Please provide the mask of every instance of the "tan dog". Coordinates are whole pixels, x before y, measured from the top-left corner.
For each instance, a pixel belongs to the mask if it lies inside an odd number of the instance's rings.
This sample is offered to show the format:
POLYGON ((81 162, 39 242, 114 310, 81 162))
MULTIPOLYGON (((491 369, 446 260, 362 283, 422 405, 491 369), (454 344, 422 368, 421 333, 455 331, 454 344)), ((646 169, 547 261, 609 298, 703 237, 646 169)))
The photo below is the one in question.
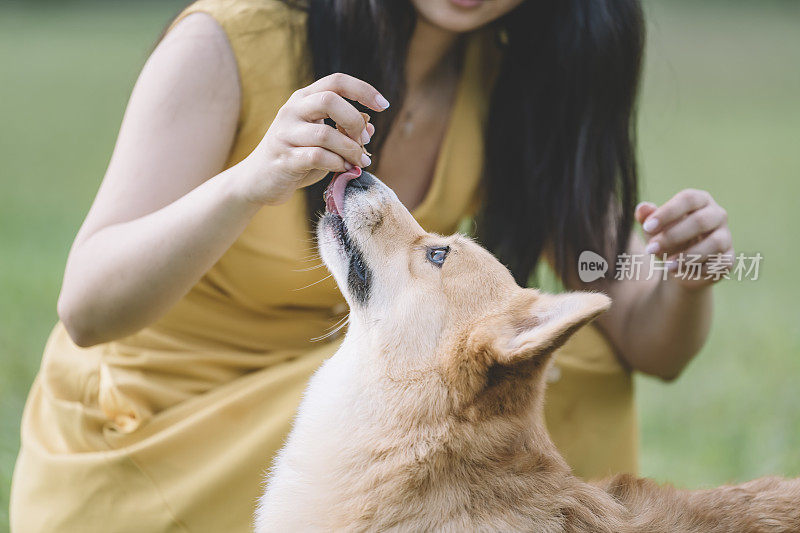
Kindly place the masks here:
POLYGON ((577 292, 554 296, 518 287, 509 272, 490 253, 460 234, 448 237, 426 233, 386 186, 366 172, 355 180, 358 171, 336 177, 328 190, 328 212, 317 227, 321 254, 351 306, 350 325, 340 350, 313 375, 287 443, 276 459, 256 518, 257 531, 484 531, 683 532, 800 531, 800 482, 765 478, 738 486, 692 492, 679 490, 623 475, 595 485, 575 478, 551 441, 543 423, 544 372, 551 354, 576 330, 607 309, 611 301, 602 294, 577 292))

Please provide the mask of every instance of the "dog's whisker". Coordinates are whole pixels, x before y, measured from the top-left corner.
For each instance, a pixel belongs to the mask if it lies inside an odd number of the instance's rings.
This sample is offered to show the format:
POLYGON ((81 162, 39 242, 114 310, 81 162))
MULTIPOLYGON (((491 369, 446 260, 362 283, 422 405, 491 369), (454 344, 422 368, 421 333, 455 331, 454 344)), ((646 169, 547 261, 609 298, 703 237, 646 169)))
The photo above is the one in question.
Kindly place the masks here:
POLYGON ((318 244, 314 244, 316 245, 309 247, 305 247, 298 250, 298 251, 305 252, 313 252, 317 250, 318 250, 318 244))
POLYGON ((331 337, 335 335, 345 327, 349 324, 350 315, 349 313, 341 319, 334 325, 332 330, 320 336, 316 337, 310 339, 311 342, 317 342, 331 337))
POLYGON ((301 262, 317 261, 321 260, 321 255, 319 254, 315 254, 313 255, 309 255, 299 259, 297 260, 301 262))
POLYGON ((305 268, 295 269, 291 270, 294 272, 307 272, 315 270, 320 268, 324 268, 325 264, 324 263, 320 263, 320 264, 305 268))
POLYGON ((332 277, 332 274, 330 274, 317 281, 300 288, 292 289, 294 291, 298 291, 303 290, 323 282, 328 279, 332 277))

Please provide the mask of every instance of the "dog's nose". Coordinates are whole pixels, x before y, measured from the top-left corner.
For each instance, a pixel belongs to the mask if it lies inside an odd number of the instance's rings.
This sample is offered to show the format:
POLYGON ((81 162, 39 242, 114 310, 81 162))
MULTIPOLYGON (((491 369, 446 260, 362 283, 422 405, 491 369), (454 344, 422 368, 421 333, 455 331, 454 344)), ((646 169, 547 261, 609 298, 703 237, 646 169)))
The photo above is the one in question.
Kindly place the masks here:
POLYGON ((361 190, 365 190, 372 186, 376 183, 376 178, 371 174, 367 172, 362 172, 360 176, 351 180, 347 184, 347 188, 351 187, 356 188, 361 190))

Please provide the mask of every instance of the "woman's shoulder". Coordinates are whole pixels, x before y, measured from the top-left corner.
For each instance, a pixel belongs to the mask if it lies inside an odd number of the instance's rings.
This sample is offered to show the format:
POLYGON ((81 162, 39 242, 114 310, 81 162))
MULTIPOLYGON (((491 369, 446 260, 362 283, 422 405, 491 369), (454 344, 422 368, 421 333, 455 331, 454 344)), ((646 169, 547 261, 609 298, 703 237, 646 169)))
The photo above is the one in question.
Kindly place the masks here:
POLYGON ((245 101, 250 98, 251 93, 259 93, 269 88, 280 88, 297 85, 299 73, 304 74, 306 69, 300 67, 308 62, 305 52, 305 34, 306 12, 302 7, 295 7, 297 0, 197 0, 181 12, 171 25, 170 30, 187 16, 197 13, 204 13, 213 17, 225 32, 237 62, 245 101))
POLYGON ((197 0, 186 8, 175 18, 168 31, 192 14, 201 13, 211 16, 223 30, 235 58, 241 93, 241 103, 237 139, 232 151, 230 161, 238 162, 248 154, 258 143, 277 112, 294 90, 307 84, 311 78, 310 69, 311 62, 306 43, 306 13, 304 9, 294 6, 298 0, 197 0))
POLYGON ((296 30, 297 26, 305 24, 305 10, 295 6, 291 0, 284 1, 278 0, 197 0, 184 9, 171 24, 171 28, 188 16, 195 13, 205 13, 214 18, 224 30, 233 44, 238 40, 244 38, 252 39, 261 35, 280 39, 275 30, 285 30, 277 33, 283 33, 287 30, 296 30))

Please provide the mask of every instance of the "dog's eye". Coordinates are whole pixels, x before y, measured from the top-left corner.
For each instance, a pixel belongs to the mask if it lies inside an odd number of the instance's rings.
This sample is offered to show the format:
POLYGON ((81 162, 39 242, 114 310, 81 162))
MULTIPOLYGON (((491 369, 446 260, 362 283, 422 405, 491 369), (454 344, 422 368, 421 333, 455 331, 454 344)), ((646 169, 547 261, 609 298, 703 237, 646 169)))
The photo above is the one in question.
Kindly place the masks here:
POLYGON ((442 247, 431 247, 427 249, 427 259, 432 263, 437 266, 441 267, 445 260, 450 250, 449 246, 442 247))

